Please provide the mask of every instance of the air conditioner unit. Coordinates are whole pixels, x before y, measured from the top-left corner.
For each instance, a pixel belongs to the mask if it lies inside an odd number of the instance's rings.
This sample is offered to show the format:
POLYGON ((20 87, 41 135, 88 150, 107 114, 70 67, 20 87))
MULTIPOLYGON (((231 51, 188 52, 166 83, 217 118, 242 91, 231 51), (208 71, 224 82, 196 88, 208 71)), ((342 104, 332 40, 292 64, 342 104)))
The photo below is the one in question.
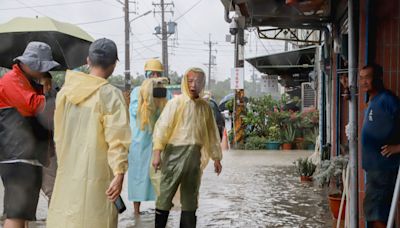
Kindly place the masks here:
POLYGON ((304 108, 316 107, 316 93, 314 89, 313 88, 312 83, 308 82, 306 82, 301 84, 301 92, 302 110, 306 109, 304 108))

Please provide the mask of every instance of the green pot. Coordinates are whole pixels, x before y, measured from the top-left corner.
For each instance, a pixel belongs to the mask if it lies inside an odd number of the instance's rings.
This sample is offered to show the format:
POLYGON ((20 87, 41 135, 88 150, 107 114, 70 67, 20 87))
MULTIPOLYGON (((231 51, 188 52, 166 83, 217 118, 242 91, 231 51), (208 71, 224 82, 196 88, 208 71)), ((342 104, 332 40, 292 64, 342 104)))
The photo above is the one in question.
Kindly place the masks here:
POLYGON ((281 143, 279 142, 267 142, 265 145, 265 149, 270 150, 279 150, 280 148, 281 143))
POLYGON ((307 150, 314 150, 315 148, 315 144, 308 144, 307 146, 307 150))

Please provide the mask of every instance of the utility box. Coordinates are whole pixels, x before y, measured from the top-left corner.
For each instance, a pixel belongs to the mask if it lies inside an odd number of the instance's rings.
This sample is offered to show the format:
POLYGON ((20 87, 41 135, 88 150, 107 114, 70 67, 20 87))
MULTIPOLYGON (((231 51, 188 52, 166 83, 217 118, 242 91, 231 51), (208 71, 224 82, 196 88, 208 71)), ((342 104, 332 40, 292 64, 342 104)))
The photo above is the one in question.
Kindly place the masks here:
POLYGON ((167 23, 167 34, 175 34, 176 30, 177 23, 172 21, 171 21, 167 23))

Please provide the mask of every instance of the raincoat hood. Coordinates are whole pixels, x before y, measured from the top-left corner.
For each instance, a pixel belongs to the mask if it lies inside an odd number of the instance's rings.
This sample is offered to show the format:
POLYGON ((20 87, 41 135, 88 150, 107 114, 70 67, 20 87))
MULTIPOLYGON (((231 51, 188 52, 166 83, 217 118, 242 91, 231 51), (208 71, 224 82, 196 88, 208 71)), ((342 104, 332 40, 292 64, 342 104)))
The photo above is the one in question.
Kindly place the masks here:
POLYGON ((108 84, 107 80, 99 77, 81 72, 75 71, 67 70, 65 78, 65 82, 63 88, 66 98, 72 103, 76 105, 80 103, 85 100, 98 90, 102 85, 108 84))
POLYGON ((204 74, 201 91, 199 94, 199 98, 202 98, 203 96, 205 84, 205 72, 200 68, 194 67, 190 67, 185 73, 183 77, 183 79, 181 83, 181 91, 184 96, 188 98, 193 99, 190 94, 188 83, 188 76, 190 72, 199 73, 204 74))
POLYGON ((138 100, 138 118, 137 120, 142 131, 146 128, 152 132, 154 125, 156 121, 156 117, 157 113, 161 113, 162 110, 167 102, 167 98, 153 98, 153 87, 164 87, 163 85, 168 84, 168 79, 163 77, 160 78, 151 78, 144 80, 140 88, 138 100))

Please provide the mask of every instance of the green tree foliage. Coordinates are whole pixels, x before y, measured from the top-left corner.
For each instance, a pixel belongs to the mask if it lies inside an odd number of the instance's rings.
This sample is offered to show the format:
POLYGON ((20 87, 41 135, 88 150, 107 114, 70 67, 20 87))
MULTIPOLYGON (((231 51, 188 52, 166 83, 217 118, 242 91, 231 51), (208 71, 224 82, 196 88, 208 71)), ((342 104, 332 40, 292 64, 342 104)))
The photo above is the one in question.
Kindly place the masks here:
POLYGON ((52 78, 52 79, 56 84, 57 86, 61 88, 65 81, 65 76, 66 72, 64 71, 53 71, 55 72, 51 72, 52 78))

